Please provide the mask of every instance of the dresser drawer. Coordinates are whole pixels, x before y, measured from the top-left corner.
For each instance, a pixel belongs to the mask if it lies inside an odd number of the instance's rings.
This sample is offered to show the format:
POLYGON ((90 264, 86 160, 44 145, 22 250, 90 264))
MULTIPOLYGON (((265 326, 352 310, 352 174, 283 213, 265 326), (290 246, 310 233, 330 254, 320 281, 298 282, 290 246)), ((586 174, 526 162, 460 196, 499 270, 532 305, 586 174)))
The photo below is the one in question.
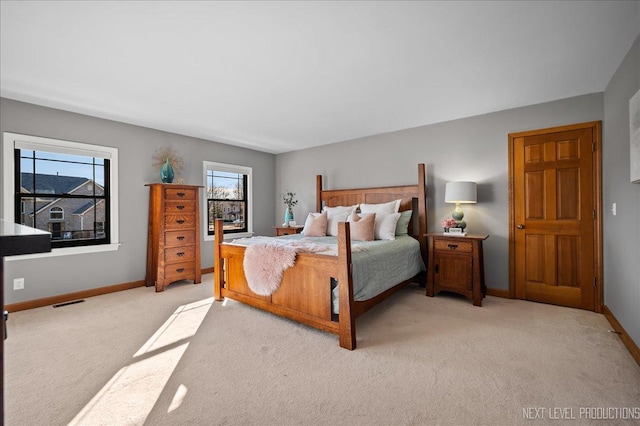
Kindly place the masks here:
POLYGON ((165 204, 165 214, 180 213, 193 213, 195 210, 195 203, 188 201, 166 201, 165 204))
POLYGON ((192 246, 183 246, 166 248, 164 251, 165 255, 165 263, 171 263, 187 261, 193 261, 195 257, 195 246, 191 245, 192 246))
POLYGON ((184 229, 193 229, 197 226, 194 214, 169 214, 164 217, 165 223, 165 227, 167 230, 184 229))
POLYGON ((183 279, 189 279, 193 277, 195 273, 195 269, 194 262, 192 261, 190 262, 184 262, 166 265, 164 270, 165 274, 164 278, 167 283, 183 279))
POLYGON ((165 188, 165 200, 196 200, 196 190, 192 189, 170 188, 165 188))
POLYGON ((472 253, 472 242, 468 241, 453 240, 443 239, 439 239, 434 242, 435 250, 449 251, 453 251, 467 253, 472 253))
POLYGON ((195 243, 195 230, 185 230, 183 231, 167 231, 165 235, 165 247, 170 247, 187 245, 191 245, 195 243))

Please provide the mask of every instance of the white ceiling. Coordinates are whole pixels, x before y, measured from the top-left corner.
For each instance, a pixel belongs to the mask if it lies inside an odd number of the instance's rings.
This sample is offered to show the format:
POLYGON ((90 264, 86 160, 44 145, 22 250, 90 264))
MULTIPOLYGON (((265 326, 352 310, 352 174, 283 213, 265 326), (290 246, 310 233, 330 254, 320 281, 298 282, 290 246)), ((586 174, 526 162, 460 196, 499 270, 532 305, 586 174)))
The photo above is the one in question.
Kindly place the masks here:
POLYGON ((636 1, 542 2, 538 1, 458 2, 153 2, 7 2, 0 2, 0 94, 4 97, 274 153, 278 153, 595 92, 602 92, 640 31, 640 2, 636 1))

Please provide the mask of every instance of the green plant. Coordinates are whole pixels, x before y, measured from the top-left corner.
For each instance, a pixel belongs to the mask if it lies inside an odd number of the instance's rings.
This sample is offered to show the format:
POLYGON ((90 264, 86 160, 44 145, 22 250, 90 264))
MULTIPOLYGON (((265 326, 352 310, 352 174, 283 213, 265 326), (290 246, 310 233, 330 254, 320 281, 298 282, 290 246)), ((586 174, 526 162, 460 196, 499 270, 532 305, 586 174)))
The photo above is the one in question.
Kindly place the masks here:
POLYGON ((286 191, 288 192, 283 193, 282 196, 284 204, 291 210, 297 203, 298 202, 296 198, 295 197, 296 194, 292 192, 286 191))

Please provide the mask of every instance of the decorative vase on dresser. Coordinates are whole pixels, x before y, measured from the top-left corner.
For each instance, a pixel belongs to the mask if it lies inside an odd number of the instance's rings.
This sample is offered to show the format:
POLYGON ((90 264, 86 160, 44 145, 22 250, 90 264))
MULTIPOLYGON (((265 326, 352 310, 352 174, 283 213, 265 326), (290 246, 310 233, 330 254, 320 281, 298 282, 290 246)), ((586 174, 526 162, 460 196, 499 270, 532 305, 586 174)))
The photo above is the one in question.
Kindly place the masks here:
POLYGON ((195 285, 201 282, 200 230, 199 221, 199 190, 200 186, 155 183, 145 185, 150 187, 146 275, 145 286, 155 286, 156 292, 161 292, 170 283, 181 280, 193 280, 195 285))
POLYGON ((160 175, 162 183, 172 183, 174 178, 174 171, 169 158, 167 158, 164 165, 163 166, 160 171, 160 175))

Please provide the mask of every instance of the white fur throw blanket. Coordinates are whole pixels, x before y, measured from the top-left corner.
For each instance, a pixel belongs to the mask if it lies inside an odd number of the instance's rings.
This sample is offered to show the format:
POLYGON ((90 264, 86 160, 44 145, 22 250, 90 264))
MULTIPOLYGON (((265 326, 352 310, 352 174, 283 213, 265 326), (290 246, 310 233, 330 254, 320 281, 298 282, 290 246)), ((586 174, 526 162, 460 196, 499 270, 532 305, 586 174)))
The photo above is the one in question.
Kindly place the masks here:
POLYGON ((244 256, 243 265, 246 279, 251 290, 258 295, 267 296, 272 294, 278 289, 281 282, 284 271, 294 265, 297 253, 302 252, 322 252, 330 249, 329 245, 316 243, 303 240, 284 240, 263 238, 260 242, 249 244, 246 248, 244 256))

